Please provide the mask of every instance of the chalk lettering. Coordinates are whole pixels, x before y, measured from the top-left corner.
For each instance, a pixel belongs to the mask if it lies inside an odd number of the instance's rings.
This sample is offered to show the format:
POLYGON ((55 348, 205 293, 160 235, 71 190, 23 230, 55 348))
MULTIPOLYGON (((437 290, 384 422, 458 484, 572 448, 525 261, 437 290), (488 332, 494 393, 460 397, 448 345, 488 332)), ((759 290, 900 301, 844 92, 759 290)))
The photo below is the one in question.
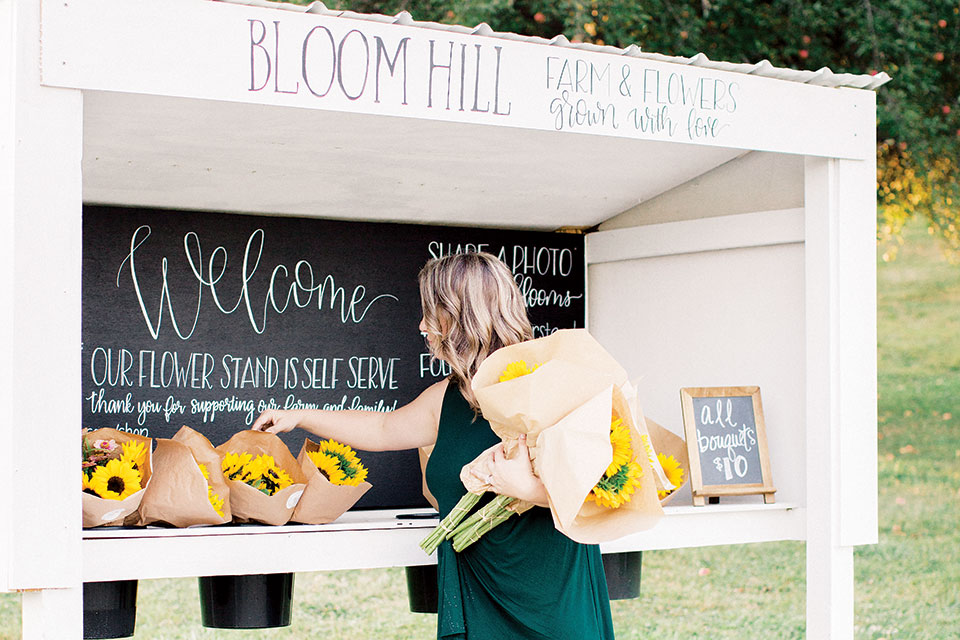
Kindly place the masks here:
POLYGON ((125 264, 129 263, 130 279, 149 333, 154 340, 158 339, 164 312, 169 317, 175 333, 181 340, 188 340, 194 333, 199 317, 204 291, 209 290, 220 312, 229 315, 243 306, 252 329, 260 335, 265 331, 269 309, 279 314, 283 313, 292 298, 298 308, 304 308, 316 293, 316 307, 318 311, 339 309, 340 323, 361 323, 373 305, 382 300, 399 300, 395 295, 379 294, 368 300, 365 285, 356 285, 349 294, 344 287, 338 286, 332 274, 326 275, 319 283, 315 282, 313 271, 307 261, 299 261, 294 271, 294 281, 288 285, 283 305, 277 303, 277 290, 283 286, 279 281, 289 274, 286 266, 280 265, 272 270, 262 305, 256 308, 250 284, 259 268, 264 249, 264 232, 258 229, 249 236, 244 250, 238 298, 235 306, 227 308, 220 303, 217 291, 223 277, 227 258, 225 249, 219 247, 212 252, 206 276, 204 272, 201 247, 197 233, 189 232, 184 237, 185 258, 199 287, 196 294, 193 324, 188 332, 180 330, 169 289, 169 261, 165 255, 160 262, 161 282, 158 309, 155 321, 151 318, 139 278, 136 252, 150 237, 150 228, 144 224, 132 234, 129 252, 121 263, 117 277, 118 288, 125 264), (223 255, 223 262, 215 276, 215 257, 223 255))

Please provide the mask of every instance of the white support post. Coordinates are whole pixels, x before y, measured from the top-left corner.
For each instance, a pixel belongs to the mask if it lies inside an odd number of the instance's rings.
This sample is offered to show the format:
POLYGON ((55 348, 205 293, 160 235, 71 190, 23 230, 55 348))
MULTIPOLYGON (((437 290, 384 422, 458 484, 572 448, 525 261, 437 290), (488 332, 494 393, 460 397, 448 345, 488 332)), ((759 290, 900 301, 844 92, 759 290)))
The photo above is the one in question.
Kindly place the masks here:
POLYGON ((806 243, 805 247, 807 366, 806 378, 807 508, 807 637, 813 639, 852 640, 854 629, 854 586, 853 545, 876 542, 877 517, 876 410, 875 162, 808 158, 805 164, 806 243))
POLYGON ((82 634, 81 521, 77 458, 81 420, 80 354, 81 210, 82 97, 81 92, 41 86, 40 49, 41 18, 40 0, 0 0, 0 19, 4 33, 0 77, 4 82, 2 113, 10 115, 0 125, 0 192, 3 229, 0 235, 0 306, 5 320, 0 338, 0 431, 5 457, 0 469, 3 486, 29 488, 11 493, 2 505, 4 526, 0 557, 6 568, 5 590, 23 590, 23 638, 79 639, 82 634))
MULTIPOLYGON (((13 326, 13 259, 8 240, 13 234, 13 215, 6 213, 13 207, 14 160, 15 138, 13 119, 15 43, 14 4, 12 0, 0 0, 0 327, 5 328, 0 335, 0 406, 4 406, 9 399, 6 393, 13 385, 13 367, 7 364, 12 337, 8 328, 13 326)), ((6 552, 10 545, 11 531, 11 496, 9 491, 0 491, 0 592, 8 590, 9 557, 6 552)), ((0 422, 0 483, 7 487, 11 486, 8 471, 12 464, 12 436, 9 421, 0 422)))
POLYGON ((71 638, 82 638, 82 587, 63 589, 46 589, 22 592, 22 639, 27 640, 59 640, 71 638))

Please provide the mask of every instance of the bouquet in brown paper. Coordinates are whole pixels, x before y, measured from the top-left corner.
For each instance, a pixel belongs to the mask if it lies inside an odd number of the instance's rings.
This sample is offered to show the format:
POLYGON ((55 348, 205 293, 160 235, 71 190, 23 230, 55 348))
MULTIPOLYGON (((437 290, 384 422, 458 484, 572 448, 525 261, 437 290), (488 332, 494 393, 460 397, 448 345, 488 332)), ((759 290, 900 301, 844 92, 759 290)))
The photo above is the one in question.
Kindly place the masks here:
POLYGON ((151 439, 110 428, 102 428, 94 431, 82 430, 82 465, 83 471, 82 492, 82 515, 84 528, 122 525, 128 520, 133 524, 145 490, 151 478, 151 439))
POLYGON ((306 438, 297 459, 307 479, 307 486, 294 511, 292 521, 306 524, 325 524, 333 521, 352 507, 372 486, 366 481, 367 471, 352 448, 332 440, 325 440, 318 443, 306 438))
MULTIPOLYGON (((642 414, 636 406, 635 392, 624 370, 585 330, 563 330, 546 337, 506 347, 490 355, 479 368, 471 384, 483 414, 502 441, 507 457, 515 455, 517 438, 525 433, 535 472, 545 486, 556 528, 578 542, 596 543, 652 527, 663 513, 656 496, 658 483, 666 479, 649 442, 642 414), (626 458, 621 449, 615 462, 613 436, 628 444, 626 458)), ((452 538, 454 549, 460 551, 496 525, 531 506, 501 495, 465 520, 461 520, 489 487, 477 481, 472 469, 489 463, 489 450, 462 469, 461 478, 469 493, 421 545, 429 553, 445 538, 452 538)))
POLYGON ((248 430, 238 432, 226 442, 216 448, 221 457, 221 468, 229 486, 230 506, 235 522, 257 522, 273 525, 282 525, 290 520, 306 486, 307 480, 299 464, 282 441, 275 434, 248 430))
POLYGON ((157 447, 153 454, 154 472, 139 509, 141 525, 163 523, 178 527, 224 524, 231 521, 228 486, 221 470, 220 455, 205 436, 187 426, 183 426, 172 439, 157 439, 157 447))

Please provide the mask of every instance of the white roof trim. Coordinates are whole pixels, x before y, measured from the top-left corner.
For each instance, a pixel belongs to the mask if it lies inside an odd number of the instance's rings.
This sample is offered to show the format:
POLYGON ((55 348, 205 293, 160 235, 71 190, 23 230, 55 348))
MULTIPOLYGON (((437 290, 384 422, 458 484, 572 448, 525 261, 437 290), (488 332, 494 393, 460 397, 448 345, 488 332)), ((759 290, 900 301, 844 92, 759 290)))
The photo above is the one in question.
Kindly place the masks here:
POLYGON ((587 43, 572 43, 563 34, 550 39, 493 31, 489 25, 482 23, 473 28, 460 25, 452 25, 414 20, 409 12, 403 11, 394 16, 327 9, 322 2, 314 2, 307 6, 267 0, 214 0, 235 4, 308 13, 445 31, 460 34, 493 37, 509 40, 564 47, 612 54, 752 75, 833 88, 840 87, 874 90, 890 81, 891 77, 885 72, 880 72, 875 75, 844 73, 834 73, 827 66, 815 71, 775 67, 767 59, 754 64, 712 61, 702 52, 690 58, 646 52, 634 44, 624 49, 587 43))

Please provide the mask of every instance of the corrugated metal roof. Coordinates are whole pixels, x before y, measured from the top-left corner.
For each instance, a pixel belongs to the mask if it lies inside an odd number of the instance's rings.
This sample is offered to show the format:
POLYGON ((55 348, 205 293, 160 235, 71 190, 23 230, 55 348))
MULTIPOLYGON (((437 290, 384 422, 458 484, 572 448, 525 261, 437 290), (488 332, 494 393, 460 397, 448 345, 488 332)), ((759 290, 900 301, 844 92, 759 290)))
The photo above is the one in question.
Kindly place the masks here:
POLYGON ((703 52, 691 57, 671 56, 643 51, 635 44, 624 49, 587 43, 573 43, 561 34, 551 39, 493 31, 485 22, 473 28, 464 26, 414 20, 409 12, 403 11, 394 16, 327 9, 322 2, 315 2, 307 6, 264 0, 216 0, 230 3, 370 21, 445 31, 459 34, 483 36, 613 54, 657 61, 746 74, 826 87, 847 87, 874 90, 891 80, 890 76, 883 71, 875 75, 843 73, 835 73, 826 67, 813 71, 775 67, 767 59, 754 64, 710 60, 703 52))

